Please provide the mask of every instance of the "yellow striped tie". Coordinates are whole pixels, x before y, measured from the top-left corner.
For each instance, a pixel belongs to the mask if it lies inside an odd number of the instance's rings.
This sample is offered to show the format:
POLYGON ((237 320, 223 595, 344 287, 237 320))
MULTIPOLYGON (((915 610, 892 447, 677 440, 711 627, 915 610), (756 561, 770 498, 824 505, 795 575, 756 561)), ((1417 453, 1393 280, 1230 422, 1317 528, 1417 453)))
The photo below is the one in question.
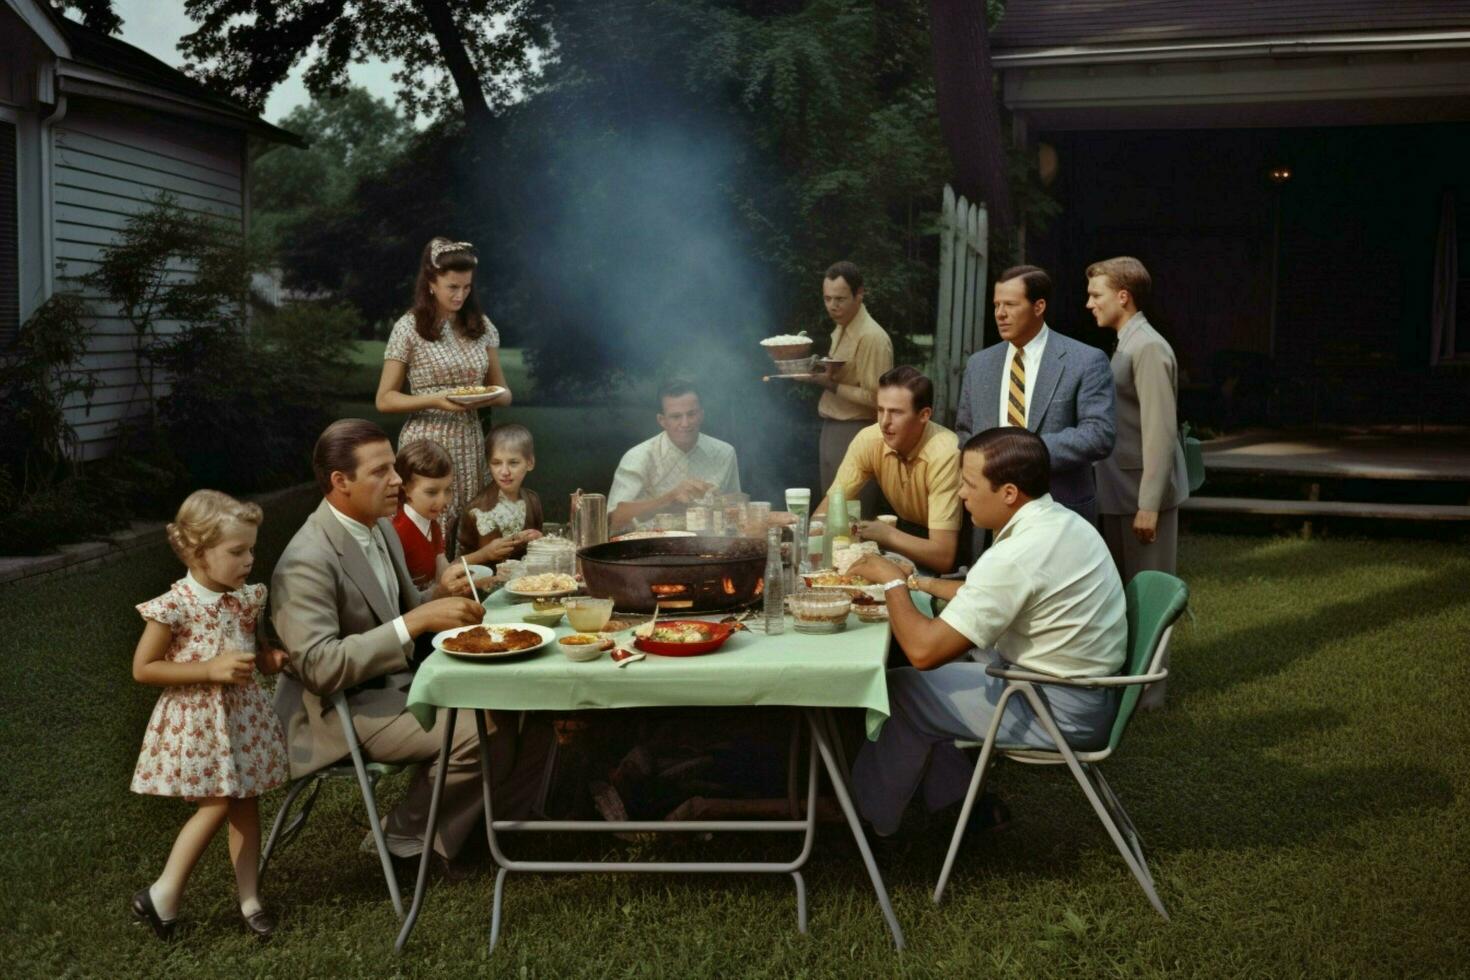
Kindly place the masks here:
POLYGON ((1018 347, 1015 351, 1010 373, 1007 414, 1007 424, 1011 426, 1025 428, 1025 373, 1024 350, 1018 347))

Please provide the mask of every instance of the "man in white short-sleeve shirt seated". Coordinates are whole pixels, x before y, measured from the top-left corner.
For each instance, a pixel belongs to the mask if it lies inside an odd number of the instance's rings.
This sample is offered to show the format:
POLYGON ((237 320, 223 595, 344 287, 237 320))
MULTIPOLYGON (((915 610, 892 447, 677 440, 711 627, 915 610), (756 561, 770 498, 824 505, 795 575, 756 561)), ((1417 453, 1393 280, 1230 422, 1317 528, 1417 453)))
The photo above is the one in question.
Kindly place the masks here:
POLYGON ((737 493, 741 490, 735 449, 730 444, 702 433, 703 413, 698 392, 690 382, 675 379, 660 388, 658 423, 663 432, 627 450, 619 464, 608 496, 609 528, 615 533, 667 509, 683 513, 685 505, 701 499, 711 488, 721 493, 737 493))
MULTIPOLYGON (((890 716, 876 742, 865 743, 853 767, 858 809, 880 837, 896 833, 907 804, 923 782, 927 807, 933 812, 962 799, 974 769, 953 740, 983 740, 1006 681, 985 674, 987 663, 1002 661, 1030 671, 1068 678, 1114 675, 1124 663, 1127 638, 1126 609, 1122 583, 1104 541, 1090 523, 1049 496, 1050 461, 1045 442, 1027 430, 1005 426, 974 435, 962 449, 960 498, 976 526, 995 531, 995 539, 961 582, 923 578, 914 585, 950 604, 933 620, 915 608, 900 568, 877 556, 865 558, 851 570, 886 587, 892 635, 913 666, 887 671, 890 716), (972 649, 980 651, 979 663, 965 657, 972 649)), ((1106 743, 1118 703, 1115 690, 1040 686, 1062 733, 1075 748, 1094 748, 1106 743)), ((997 736, 1003 744, 1052 745, 1025 698, 1010 698, 997 736)))

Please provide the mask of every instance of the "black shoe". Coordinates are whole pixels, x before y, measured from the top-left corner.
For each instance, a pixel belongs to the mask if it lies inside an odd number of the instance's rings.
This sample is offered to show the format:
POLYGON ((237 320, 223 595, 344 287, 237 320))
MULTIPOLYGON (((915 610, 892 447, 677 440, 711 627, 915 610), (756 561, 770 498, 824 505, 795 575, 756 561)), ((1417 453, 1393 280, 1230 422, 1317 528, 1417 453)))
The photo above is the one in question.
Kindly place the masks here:
POLYGON ((274 919, 266 910, 261 909, 249 915, 242 915, 246 926, 255 937, 261 940, 268 940, 273 934, 277 925, 274 919))
POLYGON ((175 920, 163 920, 159 915, 152 901, 149 889, 145 887, 132 897, 130 907, 133 914, 140 922, 148 924, 158 939, 168 941, 172 939, 176 924, 175 920))
POLYGON ((1008 830, 1011 823, 1011 814, 1008 806, 995 792, 986 791, 976 801, 967 824, 967 831, 986 831, 998 833, 1008 830))

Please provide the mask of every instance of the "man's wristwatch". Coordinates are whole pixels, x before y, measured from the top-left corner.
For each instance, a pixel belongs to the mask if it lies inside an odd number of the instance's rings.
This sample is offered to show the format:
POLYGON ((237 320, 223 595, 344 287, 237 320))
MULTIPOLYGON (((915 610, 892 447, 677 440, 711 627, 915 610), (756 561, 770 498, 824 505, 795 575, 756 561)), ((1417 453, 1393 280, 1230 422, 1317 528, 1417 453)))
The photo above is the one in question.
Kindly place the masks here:
POLYGON ((907 584, 905 580, 901 578, 888 581, 882 584, 881 587, 884 593, 885 593, 897 587, 903 587, 907 584))

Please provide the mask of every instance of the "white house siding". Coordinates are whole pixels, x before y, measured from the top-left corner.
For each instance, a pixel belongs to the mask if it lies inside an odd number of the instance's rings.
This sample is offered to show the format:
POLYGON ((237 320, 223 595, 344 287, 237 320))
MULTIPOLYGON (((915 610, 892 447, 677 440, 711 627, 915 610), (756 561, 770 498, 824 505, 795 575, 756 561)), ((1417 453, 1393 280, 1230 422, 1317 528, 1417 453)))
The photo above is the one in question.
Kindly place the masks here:
MULTIPOLYGON (((63 122, 56 127, 53 161, 53 227, 58 289, 83 291, 78 278, 95 269, 106 247, 114 241, 130 216, 149 209, 161 194, 170 194, 180 206, 199 213, 216 215, 244 229, 243 134, 79 99, 73 101, 63 122)), ((135 331, 114 305, 95 300, 95 333, 84 365, 99 382, 88 413, 79 397, 70 408, 86 459, 106 454, 121 420, 146 414, 148 393, 137 371, 135 331)), ((168 392, 166 381, 154 386, 155 397, 168 392)), ((178 323, 159 323, 160 333, 178 328, 178 323)), ((170 271, 184 278, 191 272, 183 265, 170 271)))

